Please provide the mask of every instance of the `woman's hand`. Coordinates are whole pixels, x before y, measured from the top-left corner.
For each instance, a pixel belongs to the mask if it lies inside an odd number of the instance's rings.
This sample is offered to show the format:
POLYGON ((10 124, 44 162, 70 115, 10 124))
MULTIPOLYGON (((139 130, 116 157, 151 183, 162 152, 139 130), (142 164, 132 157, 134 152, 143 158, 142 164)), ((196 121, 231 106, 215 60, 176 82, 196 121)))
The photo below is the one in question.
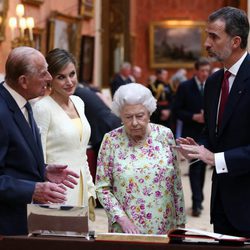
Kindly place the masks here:
POLYGON ((136 227, 127 216, 124 216, 120 217, 117 221, 117 223, 121 226, 124 233, 135 234, 140 234, 140 232, 138 228, 136 228, 136 227))

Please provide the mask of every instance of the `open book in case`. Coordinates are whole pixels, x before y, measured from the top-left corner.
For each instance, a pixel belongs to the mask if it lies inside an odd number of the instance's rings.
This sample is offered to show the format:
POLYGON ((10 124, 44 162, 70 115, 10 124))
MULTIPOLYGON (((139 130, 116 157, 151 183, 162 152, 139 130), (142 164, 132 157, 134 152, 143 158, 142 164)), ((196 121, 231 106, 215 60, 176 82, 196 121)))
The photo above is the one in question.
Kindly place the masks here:
POLYGON ((249 241, 250 239, 243 237, 228 235, 221 234, 197 229, 187 228, 176 228, 178 229, 171 230, 168 235, 169 238, 173 241, 177 239, 182 239, 196 241, 201 241, 199 240, 208 241, 224 241, 229 243, 232 242, 244 242, 242 243, 249 241))
POLYGON ((250 239, 243 237, 234 236, 215 233, 202 230, 187 228, 178 228, 173 230, 172 230, 166 235, 142 234, 137 234, 115 233, 98 233, 95 237, 97 241, 109 241, 130 242, 134 242, 157 243, 168 243, 178 241, 186 240, 194 242, 205 241, 210 242, 219 241, 223 241, 234 244, 238 242, 243 243, 250 241, 250 239))

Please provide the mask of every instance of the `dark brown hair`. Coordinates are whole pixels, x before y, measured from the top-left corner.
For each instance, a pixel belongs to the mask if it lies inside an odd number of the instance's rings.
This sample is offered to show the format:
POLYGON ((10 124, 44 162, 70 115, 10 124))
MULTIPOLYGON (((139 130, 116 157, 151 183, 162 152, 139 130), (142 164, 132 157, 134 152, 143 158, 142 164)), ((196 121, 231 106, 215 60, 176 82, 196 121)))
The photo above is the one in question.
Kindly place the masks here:
POLYGON ((56 48, 47 53, 46 60, 48 64, 48 70, 49 72, 52 76, 53 77, 59 73, 64 67, 70 63, 73 63, 77 69, 77 65, 75 57, 69 52, 63 49, 56 48))

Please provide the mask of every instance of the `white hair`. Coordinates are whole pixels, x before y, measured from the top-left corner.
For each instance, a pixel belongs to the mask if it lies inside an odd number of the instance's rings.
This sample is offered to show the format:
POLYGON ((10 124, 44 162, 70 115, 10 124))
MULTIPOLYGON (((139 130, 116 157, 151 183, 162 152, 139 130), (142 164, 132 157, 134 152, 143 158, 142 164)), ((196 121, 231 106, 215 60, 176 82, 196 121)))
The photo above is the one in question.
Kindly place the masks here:
POLYGON ((132 83, 124 85, 123 85, 119 87, 117 91, 115 92, 111 108, 113 112, 114 113, 118 116, 120 117, 120 112, 123 107, 127 104, 132 105, 141 104, 149 111, 150 115, 156 110, 156 100, 149 89, 143 85, 139 83, 132 83))

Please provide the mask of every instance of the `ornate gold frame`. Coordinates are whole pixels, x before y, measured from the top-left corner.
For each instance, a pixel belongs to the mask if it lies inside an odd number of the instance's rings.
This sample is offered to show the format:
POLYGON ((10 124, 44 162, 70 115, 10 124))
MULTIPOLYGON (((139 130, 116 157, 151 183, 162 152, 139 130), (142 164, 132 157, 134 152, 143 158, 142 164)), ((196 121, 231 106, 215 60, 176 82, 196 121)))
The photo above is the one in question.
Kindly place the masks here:
POLYGON ((44 54, 45 54, 45 43, 43 43, 43 39, 44 29, 42 28, 35 27, 33 30, 33 35, 34 39, 33 44, 34 42, 33 47, 38 50, 44 54))
POLYGON ((5 38, 5 32, 6 20, 8 8, 8 2, 9 4, 8 0, 0 0, 2 8, 1 10, 0 8, 0 41, 3 41, 5 38))
POLYGON ((94 16, 94 10, 95 0, 79 0, 79 14, 85 18, 93 18, 94 16))
POLYGON ((205 40, 205 22, 194 21, 186 20, 168 20, 166 21, 158 22, 154 22, 150 24, 150 45, 149 43, 150 51, 150 67, 153 68, 192 68, 195 60, 199 57, 205 54, 205 50, 203 45, 205 40))
POLYGON ((44 0, 22 0, 22 3, 34 5, 38 6, 44 3, 44 0))
POLYGON ((78 62, 80 57, 81 33, 81 19, 80 17, 76 17, 63 14, 55 11, 56 12, 52 12, 51 17, 49 20, 49 27, 48 48, 47 46, 48 50, 49 51, 55 48, 62 48, 70 51, 76 58, 78 62))

